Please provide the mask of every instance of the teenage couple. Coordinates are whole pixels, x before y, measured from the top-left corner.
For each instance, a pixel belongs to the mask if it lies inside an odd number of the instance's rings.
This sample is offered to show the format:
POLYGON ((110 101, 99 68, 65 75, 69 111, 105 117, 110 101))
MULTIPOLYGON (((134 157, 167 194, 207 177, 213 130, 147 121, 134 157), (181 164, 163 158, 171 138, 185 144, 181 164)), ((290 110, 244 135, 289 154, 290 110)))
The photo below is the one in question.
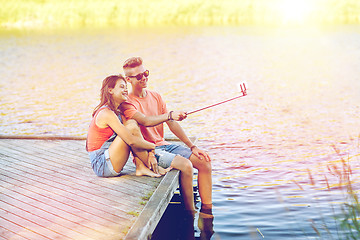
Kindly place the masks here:
POLYGON ((178 122, 186 118, 187 114, 182 111, 168 111, 165 103, 158 93, 146 89, 148 83, 149 71, 145 67, 140 57, 132 57, 125 61, 123 67, 125 77, 121 75, 112 75, 103 80, 100 96, 100 104, 94 109, 93 118, 90 124, 87 139, 87 147, 94 172, 100 177, 110 177, 119 175, 127 161, 131 149, 136 167, 136 175, 144 175, 155 177, 163 175, 173 168, 180 170, 180 180, 181 192, 183 196, 185 208, 191 212, 195 212, 193 197, 193 167, 198 170, 198 187, 202 205, 200 212, 212 215, 212 173, 211 160, 208 154, 194 145, 187 136, 178 122), (163 123, 167 124, 169 128, 187 147, 168 143, 164 139, 163 123), (128 94, 127 81, 132 87, 132 92, 128 94))

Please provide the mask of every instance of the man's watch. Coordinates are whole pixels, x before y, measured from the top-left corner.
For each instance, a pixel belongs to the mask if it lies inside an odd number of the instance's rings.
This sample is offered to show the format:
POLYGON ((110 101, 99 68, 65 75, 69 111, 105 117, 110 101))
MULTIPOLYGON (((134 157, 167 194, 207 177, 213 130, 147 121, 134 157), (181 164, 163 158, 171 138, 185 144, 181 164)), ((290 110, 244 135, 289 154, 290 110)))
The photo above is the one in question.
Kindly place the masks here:
POLYGON ((196 145, 192 145, 190 148, 191 152, 193 149, 194 148, 198 147, 196 145))

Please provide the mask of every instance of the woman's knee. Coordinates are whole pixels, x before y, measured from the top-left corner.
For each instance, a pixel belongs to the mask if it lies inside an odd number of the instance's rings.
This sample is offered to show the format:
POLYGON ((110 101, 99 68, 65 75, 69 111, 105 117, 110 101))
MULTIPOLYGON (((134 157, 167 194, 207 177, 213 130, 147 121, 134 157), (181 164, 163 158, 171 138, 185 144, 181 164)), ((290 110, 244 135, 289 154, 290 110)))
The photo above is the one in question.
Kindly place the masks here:
POLYGON ((130 148, 121 137, 117 136, 116 137, 109 147, 109 149, 110 157, 113 159, 117 159, 118 157, 122 158, 124 156, 128 155, 130 151, 130 148))
POLYGON ((112 163, 113 167, 116 172, 120 172, 123 167, 126 163, 129 157, 130 149, 128 145, 127 145, 118 135, 110 146, 108 152, 109 150, 109 155, 111 163, 112 163))
POLYGON ((136 136, 141 135, 141 131, 137 122, 137 121, 133 119, 130 119, 126 121, 124 125, 125 125, 128 130, 134 135, 136 136))

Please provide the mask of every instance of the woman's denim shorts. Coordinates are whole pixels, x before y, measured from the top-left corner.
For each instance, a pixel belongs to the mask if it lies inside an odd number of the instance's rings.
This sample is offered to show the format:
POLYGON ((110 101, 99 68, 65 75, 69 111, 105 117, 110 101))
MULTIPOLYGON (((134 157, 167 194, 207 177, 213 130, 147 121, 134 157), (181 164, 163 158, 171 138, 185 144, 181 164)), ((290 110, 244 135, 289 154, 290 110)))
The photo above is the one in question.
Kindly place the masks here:
MULTIPOLYGON (((117 176, 121 173, 116 172, 113 167, 110 160, 109 153, 108 149, 112 142, 112 140, 105 142, 101 148, 97 150, 88 153, 91 161, 91 165, 96 175, 100 177, 112 177, 117 176)), ((180 145, 174 144, 165 145, 156 147, 155 152, 155 156, 158 161, 158 165, 164 168, 170 167, 173 160, 175 156, 179 155, 185 158, 189 159, 192 153, 192 151, 188 148, 180 145)))
POLYGON ((116 172, 114 169, 110 160, 109 152, 108 150, 112 142, 108 141, 103 144, 103 146, 99 149, 88 153, 91 161, 91 165, 96 175, 100 177, 112 177, 117 176, 121 173, 116 172))

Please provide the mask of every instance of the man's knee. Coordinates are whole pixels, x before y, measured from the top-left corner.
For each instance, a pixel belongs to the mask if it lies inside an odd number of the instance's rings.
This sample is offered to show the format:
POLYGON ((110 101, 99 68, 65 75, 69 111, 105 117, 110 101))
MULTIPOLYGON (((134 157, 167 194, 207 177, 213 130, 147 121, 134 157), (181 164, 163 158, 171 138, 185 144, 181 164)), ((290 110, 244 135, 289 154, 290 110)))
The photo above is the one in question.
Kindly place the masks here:
POLYGON ((202 170, 210 173, 211 171, 212 173, 212 166, 210 160, 209 162, 207 161, 202 160, 202 164, 201 166, 202 170))
POLYGON ((177 155, 174 159, 172 165, 173 167, 185 172, 193 174, 193 166, 191 161, 190 160, 179 155, 177 155))
POLYGON ((190 172, 193 173, 193 166, 192 162, 188 159, 184 158, 185 159, 187 160, 183 160, 184 162, 184 170, 190 173, 190 172))
POLYGON ((207 161, 204 159, 200 159, 195 156, 191 155, 193 156, 190 156, 196 158, 194 162, 194 165, 199 171, 211 173, 212 171, 212 166, 211 161, 207 161))

